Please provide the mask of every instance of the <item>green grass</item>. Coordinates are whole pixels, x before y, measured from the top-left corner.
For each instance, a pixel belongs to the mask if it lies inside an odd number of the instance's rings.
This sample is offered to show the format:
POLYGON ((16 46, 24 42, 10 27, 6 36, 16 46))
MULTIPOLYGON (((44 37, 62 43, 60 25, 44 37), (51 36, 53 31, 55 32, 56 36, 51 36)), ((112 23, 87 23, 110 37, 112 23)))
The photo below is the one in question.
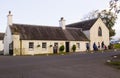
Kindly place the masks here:
POLYGON ((109 64, 116 66, 120 66, 120 62, 113 61, 115 62, 110 62, 109 64))
POLYGON ((116 49, 120 49, 120 44, 114 44, 114 48, 116 49))
POLYGON ((115 61, 107 63, 109 65, 115 68, 120 69, 120 61, 115 61))

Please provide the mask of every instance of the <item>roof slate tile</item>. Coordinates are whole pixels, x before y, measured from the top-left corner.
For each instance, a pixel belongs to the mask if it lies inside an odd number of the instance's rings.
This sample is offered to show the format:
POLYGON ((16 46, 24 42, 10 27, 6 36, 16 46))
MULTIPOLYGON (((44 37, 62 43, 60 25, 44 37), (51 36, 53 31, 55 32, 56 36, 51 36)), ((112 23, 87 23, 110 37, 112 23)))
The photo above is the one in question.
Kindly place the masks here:
POLYGON ((30 25, 24 24, 12 24, 14 25, 10 26, 11 32, 12 30, 12 34, 18 34, 20 35, 20 39, 23 40, 64 40, 79 41, 88 41, 87 37, 83 34, 84 33, 79 30, 81 29, 78 29, 66 27, 66 29, 64 30, 60 27, 43 26, 30 25))

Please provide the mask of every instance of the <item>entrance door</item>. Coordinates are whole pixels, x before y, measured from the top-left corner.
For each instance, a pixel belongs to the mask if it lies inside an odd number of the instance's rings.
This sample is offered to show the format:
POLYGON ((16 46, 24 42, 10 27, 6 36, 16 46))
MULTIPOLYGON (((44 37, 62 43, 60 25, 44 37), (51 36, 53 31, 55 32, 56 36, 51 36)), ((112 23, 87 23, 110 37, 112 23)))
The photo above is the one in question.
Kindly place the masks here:
POLYGON ((13 41, 10 45, 9 43, 9 55, 13 55, 13 41))
POLYGON ((54 43, 53 49, 53 53, 56 54, 57 54, 58 50, 58 43, 54 43))
POLYGON ((66 52, 69 52, 69 42, 66 42, 66 52))

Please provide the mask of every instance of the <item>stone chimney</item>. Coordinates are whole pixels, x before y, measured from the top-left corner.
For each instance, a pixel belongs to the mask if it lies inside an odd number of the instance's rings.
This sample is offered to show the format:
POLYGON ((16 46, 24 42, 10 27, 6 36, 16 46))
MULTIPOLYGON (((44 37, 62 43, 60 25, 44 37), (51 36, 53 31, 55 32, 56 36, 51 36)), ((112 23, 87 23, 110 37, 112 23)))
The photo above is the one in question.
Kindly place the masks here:
POLYGON ((61 19, 59 21, 59 26, 63 28, 61 29, 66 29, 65 22, 64 18, 62 16, 61 19))
POLYGON ((12 15, 10 10, 8 16, 7 15, 8 21, 7 19, 8 26, 12 26, 12 15))

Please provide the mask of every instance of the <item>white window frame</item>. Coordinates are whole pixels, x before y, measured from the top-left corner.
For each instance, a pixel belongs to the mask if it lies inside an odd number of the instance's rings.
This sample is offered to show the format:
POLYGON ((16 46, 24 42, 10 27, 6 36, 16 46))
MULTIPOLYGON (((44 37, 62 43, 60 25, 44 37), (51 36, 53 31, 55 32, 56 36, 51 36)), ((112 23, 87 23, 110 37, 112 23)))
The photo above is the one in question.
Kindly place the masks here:
POLYGON ((34 50, 34 42, 29 42, 29 50, 34 50), (32 46, 32 47, 31 48, 31 46, 32 46))
POLYGON ((77 50, 78 49, 80 49, 80 43, 76 43, 77 50))
POLYGON ((42 49, 47 49, 47 43, 46 42, 42 42, 42 49))

